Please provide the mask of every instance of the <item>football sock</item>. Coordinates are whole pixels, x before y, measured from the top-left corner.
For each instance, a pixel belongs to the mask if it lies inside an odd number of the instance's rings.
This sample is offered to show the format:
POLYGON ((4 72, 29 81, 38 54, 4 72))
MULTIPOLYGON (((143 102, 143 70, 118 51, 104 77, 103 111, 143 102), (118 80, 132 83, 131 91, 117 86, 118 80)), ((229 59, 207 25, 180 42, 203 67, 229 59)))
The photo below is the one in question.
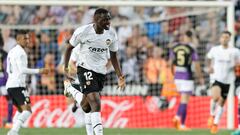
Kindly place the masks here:
POLYGON ((92 126, 95 133, 95 135, 103 135, 103 128, 101 120, 101 116, 100 112, 92 112, 91 115, 92 126))
POLYGON ((177 116, 179 116, 181 120, 181 124, 184 125, 185 123, 187 112, 187 104, 185 103, 181 103, 178 108, 177 116))
POLYGON ((13 118, 13 123, 17 121, 16 120, 18 119, 18 117, 21 113, 18 111, 17 110, 13 118))
POLYGON ((218 105, 217 107, 216 114, 214 118, 214 124, 218 125, 218 124, 223 113, 223 107, 222 107, 218 105))
POLYGON ((21 127, 31 114, 31 112, 29 111, 24 110, 18 117, 17 119, 13 124, 12 130, 17 131, 15 132, 19 132, 19 130, 21 127))
POLYGON ((76 100, 79 105, 80 105, 81 101, 82 101, 83 95, 81 92, 74 88, 75 87, 70 86, 69 88, 68 86, 68 90, 72 95, 75 100, 76 100))
POLYGON ((85 122, 87 135, 94 135, 92 124, 91 119, 91 113, 85 113, 85 122))
POLYGON ((218 104, 212 99, 211 98, 210 105, 210 115, 213 116, 215 115, 216 104, 218 104))
POLYGON ((13 107, 12 99, 11 101, 10 99, 8 102, 8 110, 7 121, 8 123, 12 123, 13 107))

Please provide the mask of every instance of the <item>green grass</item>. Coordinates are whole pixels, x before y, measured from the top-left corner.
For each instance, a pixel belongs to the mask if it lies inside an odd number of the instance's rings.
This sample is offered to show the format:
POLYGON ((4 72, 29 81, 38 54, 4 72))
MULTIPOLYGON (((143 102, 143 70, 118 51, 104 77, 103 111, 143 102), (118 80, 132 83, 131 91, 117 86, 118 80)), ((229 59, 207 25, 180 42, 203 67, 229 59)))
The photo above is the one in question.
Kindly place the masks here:
MULTIPOLYGON (((208 129, 194 129, 191 131, 184 131, 186 132, 181 131, 181 132, 174 129, 159 129, 153 128, 155 129, 104 129, 104 135, 211 135, 208 129)), ((83 128, 22 128, 19 135, 86 135, 85 129, 83 128)), ((219 135, 232 135, 230 134, 234 131, 232 130, 220 130, 218 134, 219 135)), ((9 129, 2 129, 4 128, 0 129, 0 135, 6 135, 8 130, 9 129)))

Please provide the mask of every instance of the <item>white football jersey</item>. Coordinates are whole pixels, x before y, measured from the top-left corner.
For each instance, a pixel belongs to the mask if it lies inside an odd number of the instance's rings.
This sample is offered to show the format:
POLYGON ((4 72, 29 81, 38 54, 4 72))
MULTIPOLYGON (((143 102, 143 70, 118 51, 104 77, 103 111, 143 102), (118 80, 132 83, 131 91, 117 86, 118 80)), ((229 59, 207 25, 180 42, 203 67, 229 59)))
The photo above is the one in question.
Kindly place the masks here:
POLYGON ((9 51, 7 58, 7 67, 8 79, 6 85, 7 88, 24 87, 26 87, 26 74, 35 74, 39 73, 39 69, 31 69, 27 68, 28 63, 26 51, 25 53, 24 49, 19 45, 17 45, 9 51))
POLYGON ((224 49, 222 45, 217 45, 219 46, 212 47, 210 51, 208 52, 207 57, 207 58, 212 60, 212 65, 214 72, 215 73, 210 74, 210 78, 212 82, 213 81, 215 80, 225 84, 229 84, 235 80, 235 76, 234 69, 235 65, 236 65, 240 58, 240 51, 236 48, 229 47, 224 49))
POLYGON ((95 30, 94 29, 93 24, 89 24, 80 27, 75 30, 70 40, 70 44, 75 47, 78 45, 80 46, 79 49, 79 58, 77 64, 77 65, 87 69, 92 70, 98 73, 105 74, 106 74, 106 66, 109 56, 109 51, 117 52, 118 48, 118 40, 116 32, 111 28, 108 30, 104 30, 104 34, 96 34, 95 30))

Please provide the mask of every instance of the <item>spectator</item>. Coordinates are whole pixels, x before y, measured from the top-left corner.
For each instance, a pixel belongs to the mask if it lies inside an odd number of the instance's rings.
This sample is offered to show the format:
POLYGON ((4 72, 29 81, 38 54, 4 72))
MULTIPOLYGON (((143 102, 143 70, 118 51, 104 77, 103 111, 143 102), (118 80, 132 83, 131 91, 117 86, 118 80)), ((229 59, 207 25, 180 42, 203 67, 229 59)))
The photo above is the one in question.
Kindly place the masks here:
POLYGON ((148 95, 160 96, 162 85, 163 77, 162 79, 164 69, 166 66, 166 62, 162 57, 162 49, 158 47, 152 46, 148 48, 148 56, 145 62, 144 63, 144 68, 143 73, 144 71, 145 80, 149 87, 148 91, 148 95))
POLYGON ((51 37, 50 31, 46 30, 42 30, 44 31, 41 31, 41 35, 40 46, 39 45, 40 49, 40 59, 44 59, 43 58, 46 54, 51 52, 52 53, 55 55, 55 61, 56 63, 55 62, 56 66, 60 61, 60 54, 58 48, 58 46, 56 42, 52 40, 52 35, 51 37))
POLYGON ((60 75, 58 74, 55 62, 55 55, 52 53, 47 53, 45 56, 43 61, 40 61, 37 63, 37 67, 41 68, 43 67, 49 69, 49 73, 46 75, 42 75, 39 77, 38 84, 39 93, 42 94, 58 94, 62 93, 62 88, 60 88, 62 83, 60 75))
POLYGON ((30 24, 43 24, 43 23, 48 16, 49 8, 48 6, 41 6, 37 8, 36 14, 35 14, 30 22, 30 24))
POLYGON ((140 79, 139 81, 139 68, 137 63, 136 52, 136 48, 132 47, 133 46, 128 46, 125 51, 126 53, 123 58, 122 69, 122 71, 125 76, 126 83, 131 83, 129 84, 135 83, 139 83, 140 79))
MULTIPOLYGON (((120 44, 119 49, 122 50, 125 48, 127 39, 132 35, 132 26, 128 25, 123 25, 119 27, 117 33, 119 38, 120 44)), ((123 16, 120 17, 122 22, 126 21, 125 22, 129 19, 127 17, 123 16)))
POLYGON ((9 52, 9 50, 13 48, 16 44, 16 40, 15 39, 11 37, 11 30, 9 29, 2 29, 2 34, 4 43, 3 50, 7 52, 9 52))

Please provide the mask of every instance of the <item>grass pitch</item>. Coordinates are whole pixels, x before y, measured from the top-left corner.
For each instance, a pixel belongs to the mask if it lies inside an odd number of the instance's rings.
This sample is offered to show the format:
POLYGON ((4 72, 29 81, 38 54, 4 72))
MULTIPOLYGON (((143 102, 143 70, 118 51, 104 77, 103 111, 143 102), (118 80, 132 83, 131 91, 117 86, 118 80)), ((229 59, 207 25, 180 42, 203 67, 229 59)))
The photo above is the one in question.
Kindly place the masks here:
MULTIPOLYGON (((211 135, 208 129, 194 129, 190 131, 178 131, 174 129, 169 128, 167 129, 156 129, 158 128, 151 129, 147 128, 149 129, 104 129, 104 135, 211 135)), ((85 128, 22 128, 19 135, 86 135, 85 128)), ((232 135, 230 134, 234 131, 232 130, 220 130, 218 134, 219 135, 232 135)), ((0 135, 6 135, 8 130, 8 129, 1 128, 0 131, 0 135)))

